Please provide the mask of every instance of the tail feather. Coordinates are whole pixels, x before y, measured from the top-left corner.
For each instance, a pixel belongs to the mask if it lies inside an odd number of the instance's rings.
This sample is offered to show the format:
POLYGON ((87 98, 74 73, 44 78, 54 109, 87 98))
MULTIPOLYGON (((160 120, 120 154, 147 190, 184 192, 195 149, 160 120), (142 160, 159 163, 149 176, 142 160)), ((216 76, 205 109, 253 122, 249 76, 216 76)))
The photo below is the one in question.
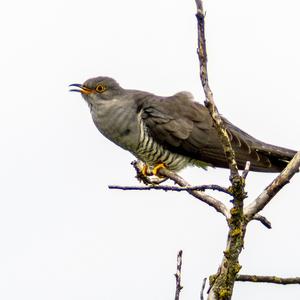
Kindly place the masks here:
POLYGON ((270 168, 270 172, 274 172, 272 171, 278 172, 282 171, 294 156, 297 152, 293 150, 268 144, 262 143, 261 143, 259 147, 258 146, 256 150, 259 155, 265 157, 269 160, 271 164, 270 168))
POLYGON ((242 169, 245 167, 245 163, 248 159, 251 164, 249 169, 253 171, 264 172, 281 172, 297 152, 293 150, 265 143, 253 137, 234 125, 224 118, 223 119, 225 124, 231 140, 234 151, 235 149, 237 163, 239 168, 242 169))

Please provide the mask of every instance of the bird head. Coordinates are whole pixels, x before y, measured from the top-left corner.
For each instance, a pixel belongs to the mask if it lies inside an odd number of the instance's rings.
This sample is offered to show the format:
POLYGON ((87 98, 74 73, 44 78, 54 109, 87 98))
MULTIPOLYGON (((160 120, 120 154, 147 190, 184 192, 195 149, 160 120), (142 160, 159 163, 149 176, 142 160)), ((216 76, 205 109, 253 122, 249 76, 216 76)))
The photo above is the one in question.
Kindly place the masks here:
POLYGON ((123 90, 115 80, 109 77, 97 77, 86 80, 83 84, 77 84, 77 83, 69 85, 71 87, 76 87, 69 90, 75 92, 80 92, 84 99, 89 103, 96 103, 97 101, 110 100, 114 99, 116 96, 121 95, 123 90))

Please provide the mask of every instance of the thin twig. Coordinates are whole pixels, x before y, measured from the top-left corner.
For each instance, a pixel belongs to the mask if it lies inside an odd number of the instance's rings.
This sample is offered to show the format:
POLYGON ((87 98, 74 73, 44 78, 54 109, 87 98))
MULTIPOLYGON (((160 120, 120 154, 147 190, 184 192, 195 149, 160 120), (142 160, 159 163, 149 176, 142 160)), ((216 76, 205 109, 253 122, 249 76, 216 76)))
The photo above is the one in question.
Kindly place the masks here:
POLYGON ((266 228, 271 229, 272 227, 271 222, 265 217, 259 214, 257 214, 251 219, 254 220, 261 222, 266 228))
POLYGON ((282 278, 283 277, 271 276, 264 276, 250 275, 238 274, 236 278, 236 281, 248 282, 261 283, 270 283, 286 285, 289 284, 300 284, 300 277, 282 278))
POLYGON ((204 300, 204 291, 207 279, 208 278, 204 278, 203 280, 202 287, 200 293, 200 300, 204 300))
POLYGON ((182 256, 183 252, 181 249, 178 253, 177 258, 177 270, 175 275, 176 281, 176 287, 175 296, 175 300, 179 300, 180 293, 183 287, 182 288, 181 281, 181 274, 182 260, 182 256))
POLYGON ((270 201, 289 181, 299 170, 300 164, 300 150, 289 163, 286 167, 271 183, 252 203, 245 207, 245 215, 249 221, 254 217, 253 216, 263 209, 270 201))
POLYGON ((190 186, 183 187, 179 186, 158 185, 144 186, 129 186, 109 185, 108 188, 110 189, 131 190, 154 190, 175 191, 179 192, 184 191, 197 191, 214 190, 225 193, 229 195, 232 195, 228 189, 214 184, 209 184, 211 185, 190 186))
POLYGON ((247 176, 249 172, 251 163, 249 162, 251 161, 247 161, 245 166, 245 170, 244 168, 242 175, 242 178, 246 179, 247 176))
POLYGON ((198 47, 197 51, 200 65, 200 77, 202 85, 205 95, 206 99, 205 104, 208 109, 215 124, 219 137, 221 141, 231 174, 231 179, 239 176, 237 164, 235 158, 235 154, 232 148, 229 136, 214 101, 213 94, 210 88, 208 78, 207 59, 207 55, 205 33, 205 24, 204 20, 205 16, 202 0, 196 0, 197 10, 196 16, 197 20, 198 28, 198 47))

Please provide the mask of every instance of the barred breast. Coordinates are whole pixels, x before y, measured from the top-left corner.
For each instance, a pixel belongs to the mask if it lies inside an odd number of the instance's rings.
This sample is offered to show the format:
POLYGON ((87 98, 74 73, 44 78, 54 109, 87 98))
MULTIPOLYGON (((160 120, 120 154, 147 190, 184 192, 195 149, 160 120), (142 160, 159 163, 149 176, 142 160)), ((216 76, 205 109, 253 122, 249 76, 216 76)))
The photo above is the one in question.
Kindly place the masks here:
POLYGON ((140 120, 140 137, 138 147, 135 156, 145 163, 151 166, 154 166, 160 163, 164 163, 167 168, 173 171, 178 171, 185 167, 190 163, 192 163, 191 159, 185 156, 178 154, 174 153, 170 151, 160 144, 157 143, 149 133, 145 125, 140 120))

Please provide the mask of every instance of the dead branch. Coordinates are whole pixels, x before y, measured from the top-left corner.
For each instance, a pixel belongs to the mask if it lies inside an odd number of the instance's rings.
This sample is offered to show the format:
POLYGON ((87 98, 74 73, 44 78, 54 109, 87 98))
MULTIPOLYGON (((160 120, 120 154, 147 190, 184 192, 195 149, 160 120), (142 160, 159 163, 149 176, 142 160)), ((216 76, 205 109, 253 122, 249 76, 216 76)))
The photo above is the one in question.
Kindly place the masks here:
POLYGON ((247 176, 249 172, 251 163, 249 162, 251 161, 247 161, 244 169, 242 174, 242 178, 245 179, 246 179, 247 176))
MULTIPOLYGON (((157 175, 162 177, 154 180, 147 178, 151 176, 146 176, 142 174, 143 164, 141 161, 134 161, 131 163, 135 169, 137 174, 136 178, 147 184, 151 183, 152 184, 159 184, 158 180, 163 181, 170 179, 174 182, 181 187, 186 188, 188 193, 192 195, 196 198, 214 208, 218 212, 222 214, 226 217, 227 221, 230 217, 230 212, 228 208, 220 201, 209 195, 201 191, 191 190, 188 189, 192 186, 176 173, 164 168, 159 169, 157 175)), ((153 176, 156 177, 158 176, 153 176)))
POLYGON ((203 280, 202 287, 200 293, 200 300, 204 300, 204 291, 207 279, 208 278, 204 278, 203 280))
MULTIPOLYGON (((234 152, 227 132, 213 99, 213 94, 209 86, 207 66, 207 56, 205 34, 205 17, 202 0, 196 0, 197 11, 196 15, 198 31, 198 55, 200 66, 200 76, 202 85, 206 99, 205 103, 211 115, 223 147, 230 171, 231 191, 234 197, 233 202, 233 207, 230 211, 231 215, 228 221, 229 230, 226 249, 224 253, 223 259, 218 272, 210 282, 210 290, 208 300, 215 300, 220 299, 227 300, 231 299, 235 278, 241 267, 238 260, 240 254, 243 248, 245 231, 247 223, 245 221, 243 210, 243 200, 247 197, 244 189, 245 183, 245 179, 239 174, 234 152)), ((243 176, 247 177, 247 171, 245 171, 243 176)))
POLYGON ((181 281, 181 274, 182 260, 182 256, 183 252, 181 249, 178 253, 177 258, 177 271, 175 275, 176 281, 176 287, 175 296, 175 300, 179 300, 180 293, 183 287, 182 288, 181 281))
POLYGON ((245 208, 245 215, 248 220, 252 220, 253 216, 263 209, 271 200, 290 180, 299 170, 300 166, 300 150, 289 163, 283 171, 272 181, 270 185, 266 187, 264 191, 251 203, 245 208))
POLYGON ((254 220, 261 222, 265 227, 268 227, 266 228, 270 229, 272 228, 271 223, 267 218, 259 214, 257 214, 251 219, 254 220))
POLYGON ((282 278, 283 277, 271 276, 264 276, 252 275, 238 274, 236 278, 236 281, 246 282, 263 283, 269 283, 286 285, 289 284, 300 284, 300 277, 282 278))
POLYGON ((109 185, 108 188, 110 189, 131 190, 155 190, 174 191, 178 192, 187 191, 201 191, 212 190, 222 192, 231 195, 230 191, 226 188, 218 185, 212 184, 208 185, 190 186, 183 187, 185 186, 177 186, 161 185, 141 186, 129 186, 109 185))
POLYGON ((222 120, 219 113, 214 101, 213 94, 210 88, 208 78, 207 59, 207 55, 205 33, 205 24, 204 19, 205 17, 202 0, 196 0, 197 10, 196 16, 198 25, 198 47, 197 51, 200 65, 200 77, 203 89, 206 97, 205 104, 209 111, 214 122, 224 149, 225 156, 226 156, 231 173, 231 179, 239 176, 237 164, 235 158, 235 154, 232 148, 229 136, 222 120))

